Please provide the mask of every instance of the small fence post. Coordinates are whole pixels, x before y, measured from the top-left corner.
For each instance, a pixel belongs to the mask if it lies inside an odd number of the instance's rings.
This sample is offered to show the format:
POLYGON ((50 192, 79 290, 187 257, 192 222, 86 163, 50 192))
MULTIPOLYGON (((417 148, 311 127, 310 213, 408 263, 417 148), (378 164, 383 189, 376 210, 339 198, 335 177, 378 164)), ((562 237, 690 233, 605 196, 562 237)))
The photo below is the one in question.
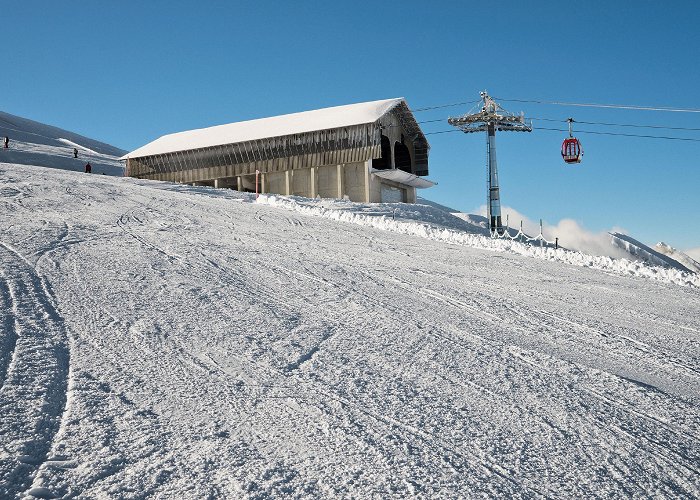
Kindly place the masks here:
POLYGON ((555 240, 555 249, 558 249, 558 237, 556 237, 555 240))

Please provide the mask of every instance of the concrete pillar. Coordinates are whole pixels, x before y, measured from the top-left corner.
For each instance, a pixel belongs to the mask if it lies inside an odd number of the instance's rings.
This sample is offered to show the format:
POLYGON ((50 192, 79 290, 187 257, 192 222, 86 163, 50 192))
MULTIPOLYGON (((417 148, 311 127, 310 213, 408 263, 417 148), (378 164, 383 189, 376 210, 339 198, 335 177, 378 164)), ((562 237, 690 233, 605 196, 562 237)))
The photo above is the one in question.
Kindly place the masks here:
POLYGON ((219 188, 223 187, 223 179, 215 179, 214 182, 214 186, 215 188, 219 188))
POLYGON ((266 187, 267 182, 266 175, 265 173, 261 173, 260 176, 260 185, 261 183, 260 190, 261 194, 266 192, 266 187))
POLYGON ((343 165, 337 165, 337 190, 338 192, 337 197, 340 199, 344 198, 343 197, 343 165))
POLYGON ((243 187, 242 180, 241 176, 238 176, 237 179, 237 191, 241 192, 243 191, 243 187))
POLYGON ((407 188, 407 203, 411 203, 415 204, 417 199, 417 191, 415 187, 411 187, 407 188))
POLYGON ((310 170, 309 174, 310 178, 310 197, 312 198, 316 198, 317 194, 317 175, 318 171, 317 167, 311 167, 310 170))
POLYGON ((370 203, 370 169, 371 159, 365 162, 364 191, 365 194, 364 199, 364 203, 370 203))
POLYGON ((290 196, 291 192, 291 183, 292 179, 291 179, 293 174, 291 170, 285 170, 285 194, 290 196))

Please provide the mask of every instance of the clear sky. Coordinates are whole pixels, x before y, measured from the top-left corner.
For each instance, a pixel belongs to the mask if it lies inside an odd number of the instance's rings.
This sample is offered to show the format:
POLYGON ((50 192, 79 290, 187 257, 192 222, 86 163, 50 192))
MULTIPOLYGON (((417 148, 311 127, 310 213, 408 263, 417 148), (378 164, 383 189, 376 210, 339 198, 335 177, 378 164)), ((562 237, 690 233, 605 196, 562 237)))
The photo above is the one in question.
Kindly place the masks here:
MULTIPOLYGON (((322 1, 307 2, 63 1, 1 1, 0 110, 67 129, 131 150, 169 132, 362 101, 404 96, 412 109, 477 99, 480 89, 505 99, 533 99, 700 108, 700 4, 694 1, 580 2, 502 2, 322 1)), ((558 151, 566 133, 540 130, 530 133, 503 133, 496 136, 502 201, 533 218, 553 223, 571 217, 593 232, 619 227, 650 245, 662 240, 681 249, 700 248, 700 142, 579 134, 586 153, 580 166, 565 166, 558 151)), ((430 177, 440 185, 422 193, 426 197, 467 212, 485 204, 485 137, 481 134, 446 133, 431 136, 430 177)), ((569 115, 580 121, 700 128, 700 114, 574 108, 503 101, 505 108, 533 117, 565 120, 569 115)), ((700 131, 579 126, 586 130, 700 138, 700 131)), ((434 120, 467 112, 467 106, 416 112, 418 120, 434 120)), ((423 124, 424 132, 448 130, 450 125, 442 122, 423 124)), ((535 126, 565 128, 565 123, 535 121, 535 126)))

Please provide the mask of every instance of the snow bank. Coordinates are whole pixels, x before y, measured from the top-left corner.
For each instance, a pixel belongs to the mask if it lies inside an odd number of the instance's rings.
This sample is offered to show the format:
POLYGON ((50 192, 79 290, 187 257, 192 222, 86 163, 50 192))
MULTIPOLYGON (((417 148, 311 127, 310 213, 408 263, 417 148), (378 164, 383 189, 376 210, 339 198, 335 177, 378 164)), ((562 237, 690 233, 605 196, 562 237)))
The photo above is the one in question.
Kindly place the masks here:
POLYGON ((425 223, 415 221, 407 222, 390 218, 385 215, 375 216, 354 212, 330 209, 313 202, 305 203, 291 198, 272 195, 261 195, 256 202, 279 207, 309 215, 376 228, 389 231, 417 236, 443 242, 496 251, 506 251, 545 260, 556 261, 572 265, 592 268, 625 275, 649 278, 678 285, 700 287, 700 276, 678 270, 655 266, 623 259, 618 259, 605 256, 595 256, 576 251, 534 246, 514 241, 495 239, 486 236, 443 228, 437 228, 425 223))

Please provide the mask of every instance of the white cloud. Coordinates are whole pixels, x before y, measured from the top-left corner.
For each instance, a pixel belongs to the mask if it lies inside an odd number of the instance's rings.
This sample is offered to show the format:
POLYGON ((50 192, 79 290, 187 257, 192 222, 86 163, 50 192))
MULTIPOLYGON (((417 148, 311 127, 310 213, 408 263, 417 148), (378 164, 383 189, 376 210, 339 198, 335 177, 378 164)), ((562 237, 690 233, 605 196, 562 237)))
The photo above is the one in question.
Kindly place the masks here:
MULTIPOLYGON (((612 244, 608 231, 592 232, 584 228, 576 221, 572 219, 563 219, 554 225, 543 221, 543 235, 549 242, 559 237, 559 243, 562 247, 583 252, 592 255, 599 255, 622 258, 629 258, 630 254, 612 244)), ((530 236, 537 236, 540 231, 539 221, 534 221, 511 207, 503 206, 501 211, 504 226, 508 221, 509 226, 517 230, 522 220, 523 231, 530 236)), ((482 204, 477 213, 486 216, 486 206, 482 204)), ((609 230, 613 232, 626 233, 624 229, 615 227, 609 230)))

